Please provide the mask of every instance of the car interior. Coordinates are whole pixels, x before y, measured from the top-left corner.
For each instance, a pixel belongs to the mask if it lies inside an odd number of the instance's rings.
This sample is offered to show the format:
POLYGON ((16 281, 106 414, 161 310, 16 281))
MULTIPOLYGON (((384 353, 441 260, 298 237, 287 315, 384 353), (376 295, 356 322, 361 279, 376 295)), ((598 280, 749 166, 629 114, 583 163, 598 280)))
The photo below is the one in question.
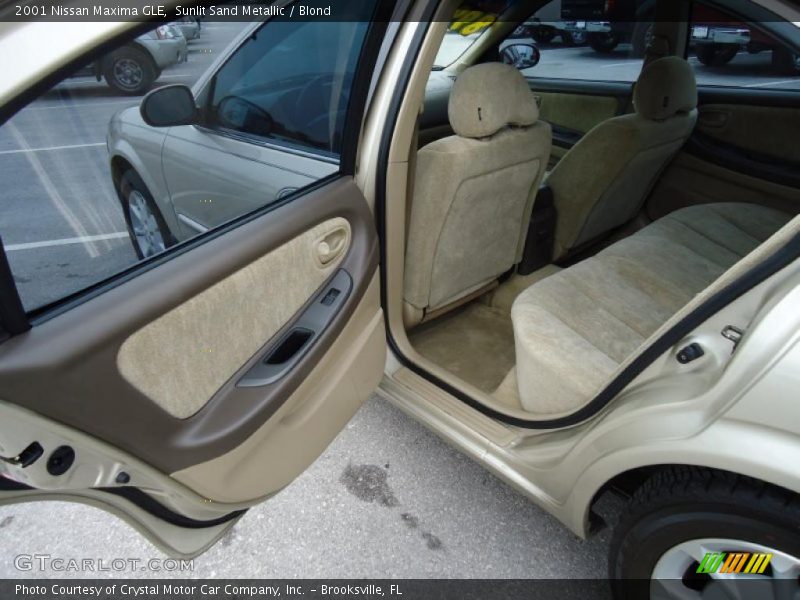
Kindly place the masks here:
POLYGON ((688 27, 686 23, 658 23, 636 84, 537 78, 535 69, 523 73, 497 60, 497 45, 506 33, 486 30, 481 51, 460 62, 447 98, 447 120, 431 118, 429 102, 422 108, 409 160, 402 322, 421 367, 492 411, 542 421, 569 415, 587 405, 645 346, 647 341, 700 295, 708 294, 720 277, 786 225, 800 212, 800 190, 791 138, 800 123, 791 95, 740 88, 699 87, 683 48, 670 50, 688 27))
MULTIPOLYGON (((354 52, 342 58, 337 56, 336 47, 344 42, 326 33, 322 23, 286 23, 278 25, 266 39, 268 44, 256 35, 244 43, 240 51, 227 64, 214 83, 214 93, 210 100, 209 119, 226 128, 247 132, 258 132, 263 136, 286 140, 333 153, 338 152, 357 56, 354 52), (327 52, 303 53, 302 49, 309 36, 323 44, 327 52), (285 60, 275 60, 275 54, 285 60), (265 78, 271 84, 263 85, 265 78)), ((364 23, 351 22, 342 37, 346 40, 364 34, 364 23)))

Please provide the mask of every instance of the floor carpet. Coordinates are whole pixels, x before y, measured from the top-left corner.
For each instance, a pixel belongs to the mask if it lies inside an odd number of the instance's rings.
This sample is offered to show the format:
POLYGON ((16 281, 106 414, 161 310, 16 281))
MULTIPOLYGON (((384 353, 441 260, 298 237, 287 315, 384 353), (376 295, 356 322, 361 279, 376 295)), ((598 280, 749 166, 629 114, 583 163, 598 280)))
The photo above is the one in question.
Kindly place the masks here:
POLYGON ((411 343, 421 355, 487 393, 491 393, 499 386, 515 363, 514 337, 510 316, 506 312, 475 302, 426 324, 421 325, 409 333, 411 343))

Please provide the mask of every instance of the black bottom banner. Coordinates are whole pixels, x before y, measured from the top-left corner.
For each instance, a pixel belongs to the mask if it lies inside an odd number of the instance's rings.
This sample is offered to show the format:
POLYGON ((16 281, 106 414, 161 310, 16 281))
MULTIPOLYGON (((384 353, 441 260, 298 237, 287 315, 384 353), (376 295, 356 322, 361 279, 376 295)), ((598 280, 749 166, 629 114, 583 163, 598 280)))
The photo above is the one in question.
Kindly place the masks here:
MULTIPOLYGON (((104 600, 119 599, 150 600, 239 600, 279 598, 313 600, 337 598, 415 600, 569 599, 582 600, 597 599, 698 598, 698 590, 689 590, 683 581, 629 581, 540 579, 536 580, 254 580, 178 579, 172 580, 72 579, 0 580, 0 599, 41 598, 63 600, 94 598, 104 600)), ((774 590, 768 581, 728 579, 710 582, 703 590, 703 598, 709 587, 719 587, 720 598, 773 598, 774 590)), ((787 581, 797 592, 797 582, 787 581)))
POLYGON ((609 581, 599 580, 247 580, 192 580, 50 579, 46 580, 0 580, 0 596, 3 600, 51 598, 61 600, 76 600, 84 598, 142 600, 226 600, 271 599, 276 598, 314 600, 340 598, 412 600, 423 599, 459 600, 468 599, 579 599, 612 598, 609 581))

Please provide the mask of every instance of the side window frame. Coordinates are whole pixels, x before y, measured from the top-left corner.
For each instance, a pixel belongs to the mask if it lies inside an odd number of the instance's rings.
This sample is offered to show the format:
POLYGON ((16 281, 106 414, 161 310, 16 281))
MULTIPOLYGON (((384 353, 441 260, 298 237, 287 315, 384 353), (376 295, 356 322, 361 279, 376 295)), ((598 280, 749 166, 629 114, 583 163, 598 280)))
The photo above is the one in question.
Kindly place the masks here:
MULTIPOLYGON (((335 153, 286 140, 267 137, 235 129, 225 127, 215 122, 212 117, 214 100, 219 72, 233 59, 247 41, 248 36, 241 45, 231 52, 217 68, 197 96, 203 104, 199 107, 202 121, 202 127, 208 132, 255 145, 274 148, 283 151, 302 155, 329 162, 338 165, 340 156, 335 153)), ((266 21, 253 31, 254 35, 269 26, 270 21, 266 21)), ((367 37, 370 31, 366 31, 363 45, 367 43, 367 37)))
MULTIPOLYGON (((537 65, 531 68, 530 72, 522 74, 529 80, 534 79, 550 82, 564 82, 568 85, 572 84, 579 85, 607 84, 611 86, 630 86, 634 85, 643 66, 646 56, 631 56, 633 49, 629 49, 628 54, 623 60, 629 60, 633 64, 638 64, 638 72, 631 78, 619 79, 599 78, 595 76, 589 78, 584 76, 543 74, 536 72, 536 68, 540 65, 546 53, 553 50, 562 49, 563 37, 557 48, 538 42, 534 39, 534 43, 539 49, 542 58, 537 65)), ((499 55, 503 44, 509 42, 514 43, 514 34, 517 28, 524 27, 526 23, 535 21, 537 14, 551 5, 560 5, 559 0, 546 0, 510 31, 506 35, 490 52, 499 55)), ((588 39, 592 32, 587 29, 584 33, 586 41, 582 42, 579 46, 588 50, 590 46, 588 39)), ((631 40, 622 43, 633 46, 631 40)), ((588 63, 589 59, 582 57, 580 58, 588 63)), ((569 21, 559 18, 560 22, 569 22, 569 21)))
MULTIPOLYGON (((722 6, 713 1, 699 0, 691 0, 689 6, 689 18, 686 24, 686 44, 682 56, 688 61, 691 56, 695 9, 698 5, 715 11, 759 31, 761 35, 771 38, 777 44, 787 50, 792 50, 800 54, 800 29, 787 21, 780 21, 778 16, 762 6, 756 5, 750 0, 738 0, 722 6), (793 32, 795 40, 791 41, 782 35, 784 31, 788 34, 793 32), (763 24, 771 22, 775 25, 774 29, 766 29, 763 24), (741 10, 736 10, 736 7, 749 9, 747 11, 741 10), (794 26, 796 31, 790 30, 794 26)), ((724 90, 751 89, 744 85, 727 85, 703 82, 698 81, 698 87, 724 90)), ((761 92, 774 92, 791 94, 800 93, 800 74, 797 74, 797 88, 762 88, 761 92)))

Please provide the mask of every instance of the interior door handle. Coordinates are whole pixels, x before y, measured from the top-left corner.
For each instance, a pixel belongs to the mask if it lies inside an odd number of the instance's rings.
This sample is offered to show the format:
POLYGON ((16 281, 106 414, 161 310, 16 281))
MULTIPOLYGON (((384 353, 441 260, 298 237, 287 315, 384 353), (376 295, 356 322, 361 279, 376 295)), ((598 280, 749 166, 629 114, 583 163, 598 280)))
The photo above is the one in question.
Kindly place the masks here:
POLYGON ((237 383, 237 387, 254 387, 268 385, 278 380, 290 371, 308 351, 334 318, 351 292, 352 280, 347 270, 339 269, 332 279, 328 282, 287 329, 270 344, 257 363, 247 371, 237 383))
POLYGON ((343 250, 347 247, 348 238, 349 234, 347 228, 341 227, 330 232, 316 242, 315 246, 317 258, 320 264, 324 266, 331 262, 340 255, 343 250))
POLYGON ((716 128, 724 128, 728 123, 731 116, 730 112, 715 110, 709 110, 703 111, 702 108, 699 117, 700 125, 705 127, 716 128))

